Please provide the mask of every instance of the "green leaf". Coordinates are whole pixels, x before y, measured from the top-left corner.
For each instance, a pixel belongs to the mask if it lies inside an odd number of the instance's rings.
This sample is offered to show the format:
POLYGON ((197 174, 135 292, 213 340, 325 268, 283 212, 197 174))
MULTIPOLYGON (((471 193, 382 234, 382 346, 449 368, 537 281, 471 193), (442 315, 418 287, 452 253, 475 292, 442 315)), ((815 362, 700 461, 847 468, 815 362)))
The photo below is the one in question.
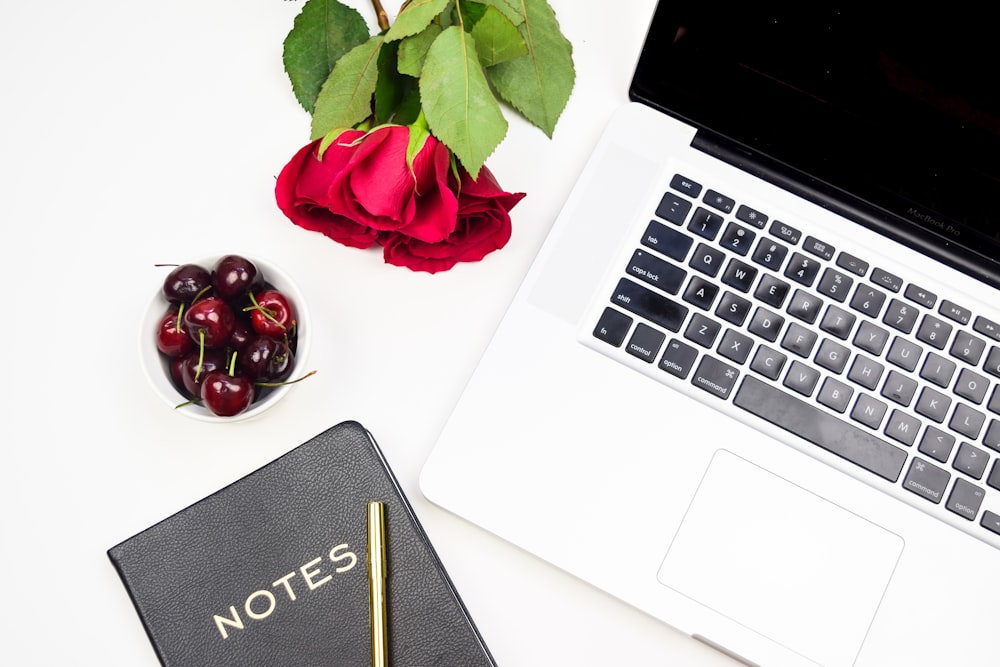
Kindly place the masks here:
POLYGON ((431 24, 421 32, 415 35, 405 38, 400 42, 398 58, 398 69, 400 73, 415 77, 419 77, 421 73, 428 49, 443 29, 438 24, 431 24))
POLYGON ((378 58, 384 41, 382 35, 377 35, 351 50, 339 60, 321 90, 317 99, 313 116, 311 137, 315 139, 323 136, 334 129, 352 127, 370 116, 372 112, 372 98, 374 94, 378 77, 378 58))
POLYGON ((398 15, 395 21, 386 33, 386 41, 395 41, 421 32, 439 15, 445 10, 451 0, 412 0, 398 15))
POLYGON ((521 4, 519 0, 479 0, 484 4, 493 7, 499 11, 509 20, 516 25, 521 25, 524 20, 521 4))
POLYGON ((451 150, 473 176, 477 175, 484 162, 506 136, 507 123, 479 62, 473 37, 456 25, 442 31, 429 49, 420 80, 420 90, 424 112, 431 132, 451 150))
POLYGON ((481 63, 485 68, 526 55, 528 51, 527 44, 516 26, 494 7, 490 6, 486 10, 482 17, 474 26, 471 33, 475 41, 478 54, 481 63))
POLYGON ((283 43, 283 62, 296 98, 306 111, 313 113, 316 99, 323 84, 327 79, 335 64, 343 55, 369 38, 368 26, 358 11, 335 0, 308 0, 301 9, 283 43))
POLYGON ((524 21, 519 28, 528 48, 528 55, 500 63, 488 71, 489 79, 501 97, 532 123, 541 129, 551 138, 557 121, 565 107, 574 86, 575 74, 572 58, 572 45, 561 33, 554 12, 545 0, 519 0, 524 21))
POLYGON ((376 124, 388 123, 393 117, 403 100, 416 83, 416 79, 399 73, 397 65, 397 54, 400 42, 384 44, 379 53, 378 62, 378 76, 375 92, 374 114, 376 124))

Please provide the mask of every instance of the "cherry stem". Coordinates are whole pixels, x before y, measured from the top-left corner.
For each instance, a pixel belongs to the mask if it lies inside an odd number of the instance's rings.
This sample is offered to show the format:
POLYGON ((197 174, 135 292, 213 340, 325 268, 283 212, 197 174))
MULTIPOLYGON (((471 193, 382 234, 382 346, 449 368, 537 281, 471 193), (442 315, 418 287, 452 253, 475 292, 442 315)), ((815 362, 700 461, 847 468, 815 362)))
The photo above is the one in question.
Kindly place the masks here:
POLYGON ((199 338, 200 342, 199 349, 199 356, 198 365, 195 374, 195 383, 197 383, 199 379, 203 364, 205 346, 204 341, 205 334, 204 329, 199 330, 199 338))
POLYGON ((235 377, 235 369, 237 354, 235 350, 231 357, 230 362, 228 366, 228 373, 231 377, 235 377))
POLYGON ((317 371, 313 370, 305 375, 294 380, 279 382, 255 382, 255 386, 268 387, 275 387, 288 385, 297 383, 315 374, 317 371))
POLYGON ((379 0, 371 0, 376 14, 378 23, 380 30, 385 31, 390 27, 387 14, 384 8, 379 0))

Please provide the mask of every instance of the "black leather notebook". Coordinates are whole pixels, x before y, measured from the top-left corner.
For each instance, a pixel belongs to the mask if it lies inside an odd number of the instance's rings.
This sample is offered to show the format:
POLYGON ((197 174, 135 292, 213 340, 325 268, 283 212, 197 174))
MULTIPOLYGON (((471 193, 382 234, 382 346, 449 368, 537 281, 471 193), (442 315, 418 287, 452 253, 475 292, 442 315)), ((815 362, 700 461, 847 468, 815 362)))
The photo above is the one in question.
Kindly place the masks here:
POLYGON ((357 422, 342 422, 249 475, 110 549, 108 555, 120 574, 162 664, 172 666, 362 667, 371 664, 368 580, 366 561, 366 505, 372 499, 384 502, 386 519, 389 657, 392 667, 442 665, 491 666, 495 663, 372 436, 357 422))

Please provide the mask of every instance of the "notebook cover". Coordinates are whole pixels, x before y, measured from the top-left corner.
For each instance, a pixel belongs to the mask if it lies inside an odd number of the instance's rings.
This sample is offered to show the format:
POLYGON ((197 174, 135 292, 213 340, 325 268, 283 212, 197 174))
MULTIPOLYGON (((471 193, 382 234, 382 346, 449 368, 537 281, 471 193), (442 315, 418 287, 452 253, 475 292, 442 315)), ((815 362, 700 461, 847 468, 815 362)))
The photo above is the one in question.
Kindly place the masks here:
POLYGON ((371 664, 366 547, 366 505, 372 499, 385 503, 389 576, 387 585, 390 664, 394 667, 439 665, 496 666, 494 661, 373 438, 359 423, 344 421, 247 476, 110 549, 107 554, 119 572, 163 666, 362 666, 371 664))

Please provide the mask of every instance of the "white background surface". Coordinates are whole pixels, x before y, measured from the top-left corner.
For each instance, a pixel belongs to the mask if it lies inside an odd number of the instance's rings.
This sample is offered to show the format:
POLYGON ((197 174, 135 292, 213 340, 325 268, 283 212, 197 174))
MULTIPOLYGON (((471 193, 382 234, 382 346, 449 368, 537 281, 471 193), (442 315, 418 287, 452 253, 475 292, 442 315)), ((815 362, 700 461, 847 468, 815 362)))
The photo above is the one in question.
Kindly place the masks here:
MULTIPOLYGON (((505 189, 529 193, 513 213, 514 236, 507 248, 478 263, 433 276, 383 265, 380 252, 349 249, 289 224, 273 203, 274 176, 308 137, 309 116, 296 105, 281 65, 281 45, 302 0, 174 0, 170 2, 52 2, 6 2, 0 14, 0 170, 4 304, 0 514, 3 603, 0 607, 0 663, 14 665, 157 665, 132 605, 105 553, 109 547, 283 454, 306 439, 345 419, 359 420, 374 433, 500 665, 729 665, 722 656, 426 502, 417 488, 418 470, 612 110, 627 99, 627 85, 655 0, 551 0, 565 33, 572 42, 578 75, 575 92, 552 140, 512 115, 510 133, 488 164, 505 189), (266 257, 289 270, 308 296, 314 342, 308 367, 319 371, 259 420, 222 426, 201 423, 170 410, 153 393, 141 374, 137 349, 140 317, 165 274, 155 263, 179 263, 226 251, 266 257)), ((615 567, 629 567, 629 554, 622 544, 615 567)), ((375 24, 368 4, 351 1, 375 24)), ((514 419, 498 404, 496 419, 514 419)))

